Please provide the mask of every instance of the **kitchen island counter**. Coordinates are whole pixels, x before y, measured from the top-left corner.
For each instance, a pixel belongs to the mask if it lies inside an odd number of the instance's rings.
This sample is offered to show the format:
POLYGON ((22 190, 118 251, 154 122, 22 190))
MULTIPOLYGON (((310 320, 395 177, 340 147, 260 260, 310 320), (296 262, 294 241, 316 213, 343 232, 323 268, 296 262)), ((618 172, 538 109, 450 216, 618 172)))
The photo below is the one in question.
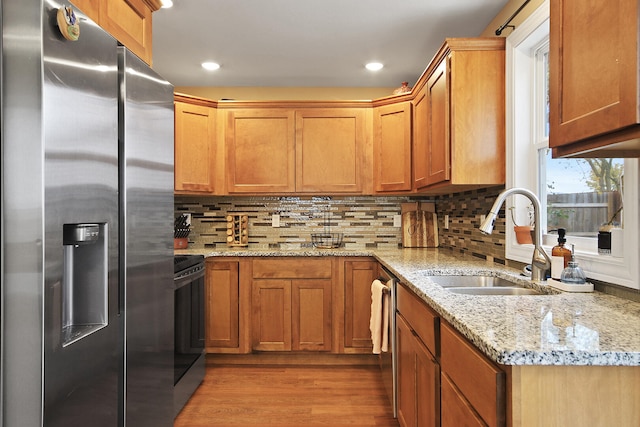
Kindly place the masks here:
POLYGON ((178 250, 175 254, 203 254, 207 256, 253 256, 370 256, 374 257, 492 360, 501 365, 618 366, 640 366, 640 303, 623 299, 598 292, 588 293, 568 293, 555 290, 543 282, 534 282, 522 276, 518 270, 474 257, 440 249, 357 250, 341 249, 289 249, 245 249, 196 249, 178 250), (453 293, 432 282, 427 275, 462 275, 484 274, 505 277, 541 291, 543 295, 503 296, 489 296, 467 295, 453 293))

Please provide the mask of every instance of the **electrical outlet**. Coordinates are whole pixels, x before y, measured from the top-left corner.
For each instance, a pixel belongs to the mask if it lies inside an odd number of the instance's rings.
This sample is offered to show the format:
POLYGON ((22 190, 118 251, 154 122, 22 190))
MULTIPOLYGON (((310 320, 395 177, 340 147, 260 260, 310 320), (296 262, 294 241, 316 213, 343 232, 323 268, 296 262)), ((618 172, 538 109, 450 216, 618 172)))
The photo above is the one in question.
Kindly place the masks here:
POLYGON ((444 229, 449 229, 449 216, 448 214, 444 216, 444 229))
POLYGON ((278 214, 273 214, 272 217, 272 227, 275 228, 279 228, 280 226, 280 215, 278 214))
POLYGON ((401 227, 401 215, 394 215, 393 220, 393 226, 396 227, 401 227))

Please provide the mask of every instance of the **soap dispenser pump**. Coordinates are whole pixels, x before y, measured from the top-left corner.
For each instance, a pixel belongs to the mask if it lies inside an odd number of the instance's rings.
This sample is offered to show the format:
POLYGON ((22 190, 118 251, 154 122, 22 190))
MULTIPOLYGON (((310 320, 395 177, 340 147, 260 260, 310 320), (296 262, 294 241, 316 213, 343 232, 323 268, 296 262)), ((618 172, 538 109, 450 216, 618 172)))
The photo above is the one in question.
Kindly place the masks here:
POLYGON ((563 271, 569 264, 572 259, 572 251, 565 246, 566 240, 565 235, 567 231, 563 228, 558 228, 558 244, 552 248, 551 255, 551 277, 554 279, 559 279, 563 271))
POLYGON ((571 256, 571 260, 566 268, 562 271, 561 278, 561 282, 571 284, 586 284, 586 276, 583 270, 579 267, 577 262, 575 260, 575 250, 574 245, 572 245, 571 256))

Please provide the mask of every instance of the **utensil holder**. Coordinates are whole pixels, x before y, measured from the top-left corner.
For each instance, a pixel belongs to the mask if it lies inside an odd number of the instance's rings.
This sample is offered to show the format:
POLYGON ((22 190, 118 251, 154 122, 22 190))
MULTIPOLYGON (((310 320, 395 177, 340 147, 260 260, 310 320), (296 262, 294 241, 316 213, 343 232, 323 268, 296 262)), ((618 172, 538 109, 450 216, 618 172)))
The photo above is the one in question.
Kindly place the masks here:
POLYGON ((186 249, 188 246, 188 238, 174 238, 174 249, 186 249))

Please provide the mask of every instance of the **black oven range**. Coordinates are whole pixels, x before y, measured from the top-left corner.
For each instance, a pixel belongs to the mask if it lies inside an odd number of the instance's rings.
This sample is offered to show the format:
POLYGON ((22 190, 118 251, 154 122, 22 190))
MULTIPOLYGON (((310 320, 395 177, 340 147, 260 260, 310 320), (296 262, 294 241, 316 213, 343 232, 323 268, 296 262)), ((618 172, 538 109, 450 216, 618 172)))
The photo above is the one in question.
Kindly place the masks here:
POLYGON ((174 415, 177 415, 203 380, 205 372, 204 327, 204 275, 205 271, 203 255, 175 255, 174 260, 174 281, 175 289, 174 314, 175 318, 174 331, 175 343, 174 360, 174 415))

